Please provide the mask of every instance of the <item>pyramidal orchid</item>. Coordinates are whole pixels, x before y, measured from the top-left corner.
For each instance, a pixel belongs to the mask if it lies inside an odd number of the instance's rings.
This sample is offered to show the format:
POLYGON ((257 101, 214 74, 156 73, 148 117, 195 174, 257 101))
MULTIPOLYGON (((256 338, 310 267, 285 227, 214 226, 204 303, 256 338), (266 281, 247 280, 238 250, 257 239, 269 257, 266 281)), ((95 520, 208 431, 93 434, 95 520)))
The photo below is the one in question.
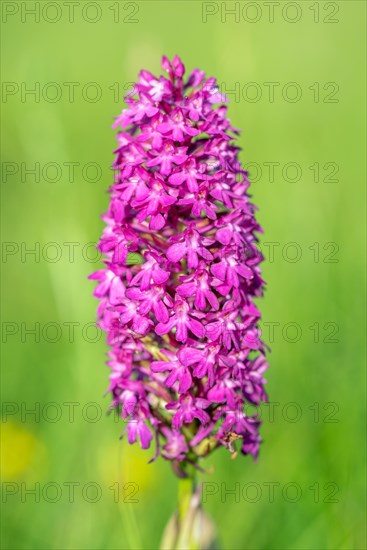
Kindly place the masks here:
POLYGON ((98 311, 99 325, 108 334, 110 378, 109 390, 113 405, 127 422, 125 429, 129 443, 139 442, 143 450, 154 446, 153 460, 159 455, 172 462, 176 474, 185 477, 188 465, 197 467, 199 459, 219 447, 226 447, 234 457, 238 451, 257 457, 260 442, 258 417, 246 414, 246 404, 258 405, 266 399, 263 375, 266 365, 259 327, 260 313, 253 300, 262 295, 263 283, 259 267, 262 257, 257 247, 257 233, 261 231, 248 195, 249 181, 238 159, 239 147, 233 143, 238 133, 227 117, 226 98, 219 92, 214 78, 206 78, 203 72, 196 69, 185 79, 185 66, 177 56, 171 62, 163 56, 162 66, 167 76, 156 77, 142 69, 132 95, 126 98, 127 106, 116 119, 118 145, 114 165, 115 180, 110 190, 110 206, 103 218, 106 225, 98 247, 104 255, 105 268, 89 276, 99 282, 94 295, 101 300, 98 311))

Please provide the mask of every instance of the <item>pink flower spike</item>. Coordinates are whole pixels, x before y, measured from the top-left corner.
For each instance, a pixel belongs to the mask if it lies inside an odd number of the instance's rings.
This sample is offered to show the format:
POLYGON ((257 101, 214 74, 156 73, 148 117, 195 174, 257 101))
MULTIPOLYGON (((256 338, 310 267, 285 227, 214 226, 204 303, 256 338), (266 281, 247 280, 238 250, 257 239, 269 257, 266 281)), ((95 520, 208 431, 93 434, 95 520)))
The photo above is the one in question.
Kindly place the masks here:
POLYGON ((108 210, 101 216, 105 224, 98 248, 103 255, 103 267, 89 276, 96 282, 94 294, 99 300, 97 325, 107 333, 109 378, 107 391, 111 396, 111 405, 128 424, 124 431, 130 444, 139 443, 144 450, 156 442, 151 461, 159 455, 172 462, 175 472, 181 475, 189 463, 199 467, 200 459, 220 445, 235 455, 239 452, 257 457, 261 440, 259 435, 260 419, 243 413, 248 402, 257 408, 267 399, 265 389, 266 345, 261 339, 260 312, 255 302, 263 293, 264 286, 260 266, 263 258, 257 244, 262 229, 255 217, 256 211, 249 194, 250 182, 239 158, 238 133, 228 117, 227 101, 213 77, 207 78, 202 70, 194 69, 185 76, 185 65, 176 55, 172 60, 162 57, 163 75, 155 75, 143 68, 125 99, 126 105, 115 120, 113 127, 119 127, 108 210))

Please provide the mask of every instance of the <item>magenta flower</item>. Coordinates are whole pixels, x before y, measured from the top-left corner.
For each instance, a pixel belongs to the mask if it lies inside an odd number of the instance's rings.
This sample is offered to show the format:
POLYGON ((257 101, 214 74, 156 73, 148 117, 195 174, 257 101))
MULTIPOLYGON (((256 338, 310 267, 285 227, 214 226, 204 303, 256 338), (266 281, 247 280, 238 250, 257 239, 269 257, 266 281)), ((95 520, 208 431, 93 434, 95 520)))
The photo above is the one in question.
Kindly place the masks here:
POLYGON ((205 244, 211 244, 213 240, 203 238, 195 228, 195 224, 190 221, 189 225, 182 235, 175 235, 170 238, 170 242, 175 242, 167 249, 166 253, 167 259, 174 263, 178 262, 187 256, 187 264, 189 269, 198 267, 198 255, 207 260, 213 260, 213 257, 210 251, 205 248, 205 244))
POLYGON ((165 383, 168 387, 173 387, 176 382, 178 382, 178 387, 177 389, 178 393, 182 394, 188 391, 192 384, 192 379, 191 372, 187 365, 183 364, 179 359, 175 359, 171 361, 155 361, 151 363, 151 368, 153 372, 164 372, 169 371, 170 373, 168 377, 166 378, 165 383))
POLYGON ((134 422, 130 422, 127 426, 128 440, 130 444, 135 443, 139 439, 141 443, 141 448, 145 449, 149 448, 152 437, 152 433, 144 422, 145 418, 141 419, 135 419, 134 422))
POLYGON ((195 398, 189 393, 181 395, 177 401, 167 404, 166 408, 169 410, 174 410, 178 411, 174 415, 172 421, 172 426, 175 428, 179 428, 184 424, 191 424, 196 419, 202 424, 204 425, 208 423, 210 419, 209 414, 203 409, 208 407, 211 403, 207 400, 202 398, 195 398))
POLYGON ((162 449, 161 453, 163 457, 169 460, 174 460, 183 461, 185 457, 189 450, 185 437, 178 430, 172 429, 165 427, 161 428, 162 433, 166 440, 166 442, 162 449))
POLYGON ((163 57, 162 66, 167 76, 156 77, 146 70, 141 71, 132 97, 127 98, 127 106, 113 124, 119 129, 110 206, 103 218, 106 224, 99 246, 105 258, 105 268, 91 275, 98 283, 94 294, 101 301, 98 309, 99 325, 108 333, 110 380, 108 391, 112 394, 112 407, 116 407, 127 423, 125 430, 129 443, 138 442, 145 449, 156 443, 154 458, 159 454, 177 466, 196 462, 216 447, 224 446, 234 453, 238 445, 242 453, 257 456, 260 442, 259 419, 244 412, 247 402, 255 406, 266 400, 264 373, 267 367, 259 326, 260 314, 253 300, 262 295, 263 283, 259 267, 262 257, 257 248, 257 233, 261 231, 248 195, 249 181, 237 158, 239 150, 234 141, 238 133, 227 117, 226 100, 218 89, 214 78, 205 79, 204 73, 196 69, 184 80, 185 67, 177 55, 172 62, 163 57))

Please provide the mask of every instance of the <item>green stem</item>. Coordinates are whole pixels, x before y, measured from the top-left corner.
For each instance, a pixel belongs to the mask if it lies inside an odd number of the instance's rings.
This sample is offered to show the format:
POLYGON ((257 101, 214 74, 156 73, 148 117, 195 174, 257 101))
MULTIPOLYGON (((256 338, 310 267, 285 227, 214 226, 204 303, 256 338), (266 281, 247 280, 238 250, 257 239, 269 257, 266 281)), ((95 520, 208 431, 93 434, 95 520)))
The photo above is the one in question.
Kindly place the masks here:
POLYGON ((179 476, 178 483, 178 510, 171 518, 163 534, 160 550, 210 550, 218 547, 216 544, 216 531, 215 526, 208 516, 206 515, 201 506, 201 484, 196 483, 196 470, 191 463, 186 462, 174 467, 175 473, 179 476))
POLYGON ((196 488, 196 471, 190 464, 186 464, 185 469, 187 477, 179 478, 178 493, 178 525, 179 525, 176 550, 198 550, 199 547, 194 539, 192 530, 195 517, 195 509, 193 509, 193 498, 196 488))
POLYGON ((186 516, 189 509, 191 499, 194 493, 196 487, 196 483, 195 478, 190 476, 191 477, 183 478, 179 479, 178 492, 178 504, 179 518, 180 522, 183 522, 186 516))

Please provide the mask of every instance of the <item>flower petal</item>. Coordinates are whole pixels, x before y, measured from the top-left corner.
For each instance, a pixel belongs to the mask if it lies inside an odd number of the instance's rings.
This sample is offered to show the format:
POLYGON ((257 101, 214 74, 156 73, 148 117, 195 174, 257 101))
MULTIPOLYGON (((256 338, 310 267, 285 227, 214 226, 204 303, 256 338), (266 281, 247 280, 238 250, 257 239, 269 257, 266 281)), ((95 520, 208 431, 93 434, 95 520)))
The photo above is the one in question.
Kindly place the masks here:
POLYGON ((176 243, 170 246, 167 251, 166 255, 169 260, 173 262, 177 262, 181 260, 185 255, 187 250, 186 244, 184 242, 182 243, 176 243))

